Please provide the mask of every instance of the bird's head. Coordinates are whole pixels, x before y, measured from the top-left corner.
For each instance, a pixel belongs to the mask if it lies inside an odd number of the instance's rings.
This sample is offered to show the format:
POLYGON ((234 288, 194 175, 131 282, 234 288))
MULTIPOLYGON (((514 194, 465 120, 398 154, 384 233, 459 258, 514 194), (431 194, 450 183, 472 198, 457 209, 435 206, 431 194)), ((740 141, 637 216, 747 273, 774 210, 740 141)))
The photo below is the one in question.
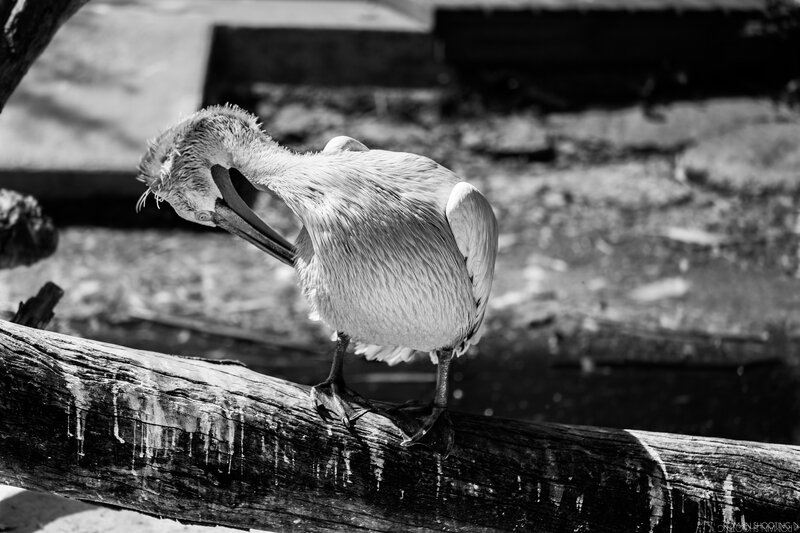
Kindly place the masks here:
POLYGON ((242 180, 247 179, 235 168, 231 151, 243 138, 262 134, 257 120, 254 116, 235 106, 213 106, 197 112, 162 133, 148 144, 148 148, 140 161, 138 179, 146 184, 147 188, 137 203, 137 210, 143 208, 148 196, 152 194, 157 202, 166 201, 183 219, 210 227, 220 227, 243 238, 272 255, 290 256, 291 245, 256 215, 238 195, 231 180, 231 175, 242 180))
POLYGON ((254 116, 235 106, 213 106, 197 112, 165 131, 148 143, 148 148, 140 161, 138 179, 146 184, 147 188, 137 204, 137 209, 141 209, 152 192, 157 202, 166 201, 184 219, 208 226, 215 226, 209 215, 214 212, 217 200, 223 197, 212 176, 211 169, 215 164, 229 169, 233 164, 230 148, 237 139, 247 135, 260 134, 260 128, 254 116))

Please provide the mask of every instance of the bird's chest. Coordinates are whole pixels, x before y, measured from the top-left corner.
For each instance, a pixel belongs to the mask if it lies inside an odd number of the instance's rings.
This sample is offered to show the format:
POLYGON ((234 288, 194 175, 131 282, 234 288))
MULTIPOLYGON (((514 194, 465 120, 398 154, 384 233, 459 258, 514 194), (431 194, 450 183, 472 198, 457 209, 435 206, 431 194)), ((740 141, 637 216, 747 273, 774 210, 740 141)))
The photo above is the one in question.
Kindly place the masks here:
POLYGON ((464 262, 445 221, 411 215, 394 219, 376 218, 304 229, 297 241, 297 268, 300 284, 311 306, 329 326, 349 334, 357 340, 374 344, 404 346, 422 350, 432 350, 448 346, 460 339, 471 326, 475 315, 475 304, 464 262))

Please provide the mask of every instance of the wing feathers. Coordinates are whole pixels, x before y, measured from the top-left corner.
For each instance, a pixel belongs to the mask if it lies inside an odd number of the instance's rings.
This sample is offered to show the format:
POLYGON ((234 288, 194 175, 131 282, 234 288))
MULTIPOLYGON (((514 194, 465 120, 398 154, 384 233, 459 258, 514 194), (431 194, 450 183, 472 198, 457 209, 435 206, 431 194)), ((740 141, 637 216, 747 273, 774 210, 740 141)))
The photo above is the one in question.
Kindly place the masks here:
POLYGON ((480 337, 480 327, 483 321, 493 279, 498 237, 497 222, 490 204, 478 190, 466 182, 459 182, 452 190, 446 208, 446 216, 458 247, 465 259, 467 270, 473 285, 473 293, 476 303, 476 315, 474 324, 465 341, 466 345, 477 343, 480 337))
POLYGON ((362 143, 350 137, 344 136, 338 136, 331 139, 326 145, 322 152, 323 153, 334 153, 344 151, 368 151, 368 148, 362 143))

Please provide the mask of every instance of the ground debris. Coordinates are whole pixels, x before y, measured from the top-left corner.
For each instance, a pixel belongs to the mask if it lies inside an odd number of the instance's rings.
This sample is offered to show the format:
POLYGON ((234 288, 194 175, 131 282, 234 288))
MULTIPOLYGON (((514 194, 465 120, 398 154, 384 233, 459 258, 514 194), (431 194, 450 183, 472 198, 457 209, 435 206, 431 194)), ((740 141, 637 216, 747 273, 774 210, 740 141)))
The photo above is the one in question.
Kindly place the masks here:
POLYGON ((787 193, 796 193, 800 188, 800 123, 770 123, 747 125, 701 141, 682 155, 678 162, 678 172, 690 181, 729 192, 748 195, 759 195, 770 192, 787 193))
POLYGON ((628 297, 633 300, 640 302, 651 302, 671 298, 679 298, 687 294, 692 285, 684 278, 678 277, 663 279, 638 287, 629 293, 628 297))
POLYGON ((497 157, 526 156, 533 160, 547 161, 552 159, 555 155, 553 142, 540 119, 530 114, 497 116, 486 119, 465 122, 461 128, 461 143, 464 147, 477 152, 490 154, 497 157))
POLYGON ((632 107, 616 110, 595 110, 579 113, 560 114, 549 117, 549 124, 560 136, 581 143, 599 143, 619 152, 646 151, 673 153, 703 138, 726 131, 741 125, 773 121, 784 117, 787 111, 777 108, 770 100, 746 99, 732 99, 711 100, 703 102, 676 102, 658 108, 658 121, 642 107, 632 107))
POLYGON ((724 234, 710 232, 694 228, 672 227, 667 227, 661 234, 664 238, 678 243, 706 247, 717 247, 730 242, 730 237, 724 234))

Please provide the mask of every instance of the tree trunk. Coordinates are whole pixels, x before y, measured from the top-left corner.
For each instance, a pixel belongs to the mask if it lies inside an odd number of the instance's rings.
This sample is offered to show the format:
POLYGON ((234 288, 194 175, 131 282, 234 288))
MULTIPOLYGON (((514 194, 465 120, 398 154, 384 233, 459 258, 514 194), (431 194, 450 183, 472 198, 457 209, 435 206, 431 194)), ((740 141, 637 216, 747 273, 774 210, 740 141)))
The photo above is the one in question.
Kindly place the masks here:
POLYGON ((4 29, 3 38, 0 42, 0 103, 0 113, 6 102, 34 61, 48 45, 58 28, 89 0, 50 0, 44 1, 0 0, 0 26, 4 29))
POLYGON ((516 421, 453 413, 456 445, 446 460, 423 447, 401 448, 401 435, 388 420, 371 412, 358 420, 353 431, 323 423, 310 407, 307 388, 240 368, 98 343, 0 321, 0 482, 186 521, 246 528, 307 531, 369 530, 374 531, 721 531, 720 527, 766 522, 790 525, 800 521, 800 447, 631 431, 516 421))

